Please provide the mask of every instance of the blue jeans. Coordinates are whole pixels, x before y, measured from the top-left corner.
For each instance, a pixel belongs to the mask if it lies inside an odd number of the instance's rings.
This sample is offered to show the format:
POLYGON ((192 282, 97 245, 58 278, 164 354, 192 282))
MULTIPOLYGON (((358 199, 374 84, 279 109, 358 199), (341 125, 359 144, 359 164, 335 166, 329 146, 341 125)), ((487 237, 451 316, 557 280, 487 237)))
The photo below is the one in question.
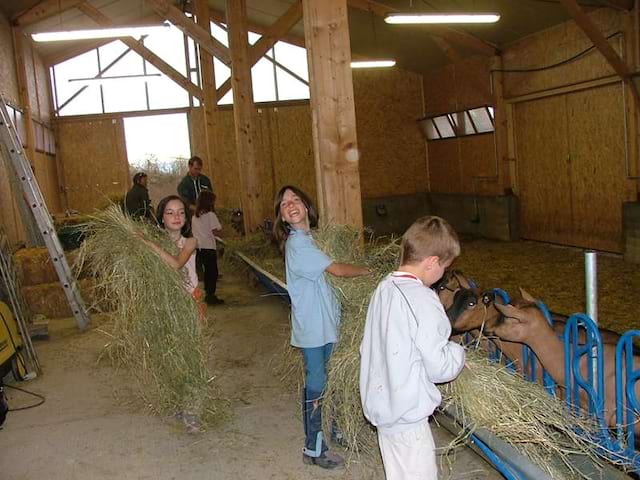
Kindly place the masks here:
POLYGON ((322 397, 326 385, 327 373, 327 367, 334 345, 330 343, 320 347, 302 349, 305 369, 305 387, 303 393, 303 416, 305 435, 305 446, 303 451, 305 455, 313 457, 320 457, 328 448, 324 440, 322 429, 322 397))

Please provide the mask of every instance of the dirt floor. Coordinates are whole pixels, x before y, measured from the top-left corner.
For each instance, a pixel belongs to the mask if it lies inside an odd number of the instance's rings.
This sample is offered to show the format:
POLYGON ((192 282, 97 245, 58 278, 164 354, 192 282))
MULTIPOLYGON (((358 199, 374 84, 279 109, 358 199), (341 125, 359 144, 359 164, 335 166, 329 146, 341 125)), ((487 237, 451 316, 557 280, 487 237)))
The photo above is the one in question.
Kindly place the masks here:
MULTIPOLYGON (((209 308, 207 312, 213 344, 213 364, 221 390, 230 401, 231 417, 220 425, 198 435, 186 434, 182 425, 172 418, 160 418, 149 413, 136 397, 134 387, 127 372, 99 359, 107 337, 100 331, 109 329, 108 319, 96 316, 89 330, 79 334, 72 319, 50 321, 50 340, 35 343, 44 372, 39 378, 18 385, 45 396, 47 402, 40 407, 10 413, 0 435, 0 476, 1 480, 83 479, 290 479, 300 480, 320 478, 383 479, 384 475, 378 465, 366 465, 354 460, 348 469, 331 473, 301 462, 302 425, 299 416, 298 395, 295 388, 281 383, 272 368, 288 336, 288 306, 278 298, 263 295, 249 283, 244 275, 227 273, 221 281, 219 294, 227 303, 223 306, 209 308)), ((441 478, 473 480, 502 478, 468 448, 458 453, 452 472, 445 466, 441 478)), ((11 407, 16 408, 32 403, 34 399, 9 389, 8 394, 11 407)), ((436 435, 438 445, 446 445, 452 437, 438 429, 436 435)))

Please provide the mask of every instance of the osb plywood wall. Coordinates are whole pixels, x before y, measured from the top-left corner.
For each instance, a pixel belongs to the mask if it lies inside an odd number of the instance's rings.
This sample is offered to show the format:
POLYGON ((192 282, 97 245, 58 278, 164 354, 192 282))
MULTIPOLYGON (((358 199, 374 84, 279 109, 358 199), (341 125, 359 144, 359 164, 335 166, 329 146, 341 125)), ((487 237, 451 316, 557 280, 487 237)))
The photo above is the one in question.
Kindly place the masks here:
POLYGON ((69 208, 83 212, 88 212, 105 205, 109 198, 125 194, 129 184, 129 175, 125 144, 123 120, 119 118, 105 118, 98 120, 82 121, 62 119, 58 121, 59 148, 58 153, 64 166, 64 177, 69 208))
MULTIPOLYGON (((521 199, 521 231, 526 238, 618 252, 622 251, 622 202, 635 199, 636 183, 625 174, 637 160, 627 141, 633 134, 628 127, 632 122, 625 118, 626 105, 622 86, 618 83, 544 97, 540 95, 553 89, 600 78, 614 73, 600 53, 594 51, 566 65, 538 72, 505 74, 505 96, 513 101, 513 131, 517 180, 515 187, 521 199), (540 98, 533 99, 519 100, 518 96, 534 93, 540 98)), ((504 52, 504 69, 539 67, 560 62, 589 47, 591 43, 572 21, 520 41, 504 52)), ((624 14, 603 8, 590 15, 605 36, 625 29, 624 14)), ((619 53, 624 49, 623 37, 619 34, 609 41, 619 53)))
MULTIPOLYGON (((508 70, 537 68, 556 64, 573 57, 592 46, 592 43, 573 21, 569 21, 545 31, 529 36, 505 49, 503 53, 503 69, 508 70)), ((513 97, 534 92, 544 91, 553 88, 614 74, 613 70, 596 48, 585 55, 573 61, 557 67, 536 72, 520 73, 504 73, 505 98, 513 97)), ((599 9, 589 15, 603 35, 608 36, 624 30, 624 15, 613 9, 599 9)), ((632 41, 619 34, 611 38, 609 42, 618 53, 622 53, 622 46, 625 41, 632 41)))
POLYGON ((357 138, 360 151, 360 173, 362 197, 368 198, 426 192, 428 188, 425 143, 416 121, 423 117, 422 84, 422 76, 398 68, 375 70, 354 70, 353 76, 357 129, 357 138))
MULTIPOLYGON (((502 194, 502 187, 499 181, 499 165, 496 161, 495 142, 494 133, 485 134, 427 142, 429 181, 430 191, 442 193, 484 194, 491 195, 502 194)), ((472 57, 449 65, 424 76, 424 88, 426 115, 433 116, 460 111, 486 105, 494 105, 494 98, 491 91, 490 68, 490 57, 472 57)))

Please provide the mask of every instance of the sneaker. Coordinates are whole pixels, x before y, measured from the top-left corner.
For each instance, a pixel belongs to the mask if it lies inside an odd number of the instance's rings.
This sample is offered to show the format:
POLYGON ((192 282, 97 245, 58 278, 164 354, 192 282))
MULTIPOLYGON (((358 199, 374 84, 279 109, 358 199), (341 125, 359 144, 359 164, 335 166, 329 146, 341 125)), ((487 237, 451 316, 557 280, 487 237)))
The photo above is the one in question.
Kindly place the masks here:
POLYGON ((335 469, 344 467, 344 459, 339 455, 333 452, 329 451, 325 451, 321 456, 317 457, 311 457, 303 454, 303 463, 309 465, 316 465, 322 468, 327 469, 335 469))
POLYGON ((205 301, 208 305, 221 305, 225 303, 224 300, 220 299, 214 295, 206 298, 205 301))

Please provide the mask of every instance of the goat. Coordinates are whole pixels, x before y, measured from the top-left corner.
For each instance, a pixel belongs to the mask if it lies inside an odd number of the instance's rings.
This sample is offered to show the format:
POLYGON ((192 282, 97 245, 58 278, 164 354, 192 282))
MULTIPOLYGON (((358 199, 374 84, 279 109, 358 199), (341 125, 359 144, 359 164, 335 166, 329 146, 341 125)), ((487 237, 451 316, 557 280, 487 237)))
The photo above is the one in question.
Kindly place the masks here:
MULTIPOLYGON (((554 381, 562 388, 566 389, 564 358, 564 343, 548 323, 544 315, 537 305, 526 300, 519 300, 510 305, 495 304, 496 309, 502 312, 502 316, 490 329, 503 340, 522 343, 530 347, 554 381)), ((610 426, 614 426, 616 421, 615 368, 615 346, 603 343, 602 350, 604 357, 604 421, 610 426)), ((587 378, 587 363, 586 358, 582 356, 579 368, 582 375, 587 378)), ((640 357, 634 357, 633 364, 634 369, 640 367, 640 357)), ((586 406, 586 396, 583 392, 579 400, 582 406, 586 406)), ((640 398, 640 385, 635 383, 635 395, 640 398)), ((636 435, 640 434, 640 424, 636 423, 633 428, 636 435)))

